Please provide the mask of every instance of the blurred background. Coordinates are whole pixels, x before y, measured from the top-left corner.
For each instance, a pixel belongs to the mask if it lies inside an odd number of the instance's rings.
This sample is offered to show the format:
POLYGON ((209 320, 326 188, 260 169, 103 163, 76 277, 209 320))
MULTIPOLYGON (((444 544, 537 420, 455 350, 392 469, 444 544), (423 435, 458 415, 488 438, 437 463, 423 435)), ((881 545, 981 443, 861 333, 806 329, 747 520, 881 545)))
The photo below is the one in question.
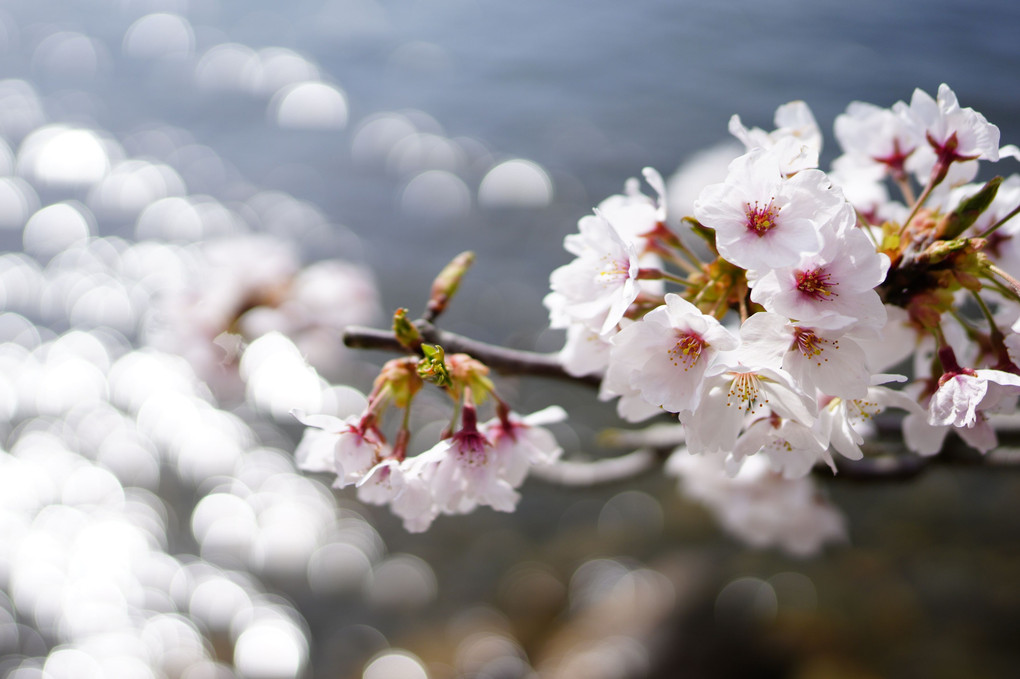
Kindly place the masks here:
MULTIPOLYGON (((479 259, 443 322, 444 328, 512 346, 556 350, 563 336, 549 332, 542 302, 550 270, 568 261, 561 241, 595 205, 649 165, 666 175, 726 140, 729 116, 769 129, 777 105, 803 98, 828 136, 823 166, 835 155, 831 121, 855 98, 884 106, 944 83, 1001 129, 1003 143, 1020 143, 1020 5, 1010 0, 829 3, 805 0, 556 3, 537 0, 0 0, 0 665, 0 676, 37 679, 124 677, 190 679, 334 677, 362 679, 518 678, 1012 676, 1020 664, 1020 478, 1010 470, 938 469, 907 483, 823 486, 846 517, 848 540, 808 559, 748 547, 725 535, 706 511, 677 493, 675 480, 656 474, 617 486, 569 490, 529 481, 517 513, 443 517, 424 535, 408 535, 386 509, 366 507, 293 466, 299 431, 288 410, 342 410, 354 397, 340 382, 367 390, 381 355, 354 355, 339 346, 339 329, 348 323, 381 324, 398 305, 420 311, 431 277, 458 251, 474 249, 479 259)), ((589 393, 541 382, 504 380, 499 385, 524 412, 557 402, 571 406, 572 421, 555 430, 568 453, 589 452, 594 432, 615 422, 611 408, 588 406, 589 393)), ((681 184, 671 205, 679 218, 689 184, 681 184)))

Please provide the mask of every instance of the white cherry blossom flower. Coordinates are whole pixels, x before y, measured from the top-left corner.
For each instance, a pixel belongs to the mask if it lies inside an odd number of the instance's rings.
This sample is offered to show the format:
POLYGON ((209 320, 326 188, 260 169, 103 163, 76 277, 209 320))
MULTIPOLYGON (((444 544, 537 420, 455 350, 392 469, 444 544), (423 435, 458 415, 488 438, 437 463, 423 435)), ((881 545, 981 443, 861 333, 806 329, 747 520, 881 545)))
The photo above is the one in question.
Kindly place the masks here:
POLYGON ((598 397, 600 401, 609 401, 617 398, 617 413, 623 419, 629 422, 641 422, 664 412, 661 406, 651 403, 644 399, 639 389, 632 387, 630 381, 631 368, 623 363, 614 363, 610 362, 601 382, 598 397))
POLYGON ((908 160, 907 167, 922 184, 928 182, 936 168, 945 173, 942 177, 943 186, 958 186, 974 179, 978 171, 978 160, 998 161, 1000 154, 998 128, 973 109, 960 107, 955 93, 946 85, 941 84, 936 99, 919 89, 915 89, 909 106, 900 102, 893 109, 928 142, 918 148, 908 160))
POLYGON ((599 215, 582 218, 579 223, 579 234, 566 235, 563 246, 577 258, 573 261, 557 269, 551 274, 550 285, 552 291, 544 302, 549 309, 553 327, 563 327, 564 320, 580 322, 600 334, 608 332, 618 324, 640 291, 638 283, 639 264, 636 248, 621 238, 611 224, 599 215))
POLYGON ((626 387, 638 391, 647 402, 671 412, 692 411, 697 408, 703 376, 719 351, 735 349, 739 340, 714 318, 704 314, 692 304, 675 294, 670 293, 665 296, 665 304, 651 311, 640 320, 626 327, 613 337, 610 364, 613 371, 613 382, 623 381, 626 387))
POLYGON ((808 394, 817 390, 827 395, 858 399, 867 393, 870 376, 866 355, 854 339, 842 332, 815 328, 791 322, 785 317, 778 314, 763 312, 751 316, 741 327, 741 339, 748 345, 759 347, 760 351, 779 357, 782 366, 808 394))
POLYGON ((885 309, 875 289, 885 278, 889 265, 889 257, 876 251, 869 238, 860 230, 852 226, 852 208, 848 211, 837 228, 826 231, 824 246, 819 252, 803 255, 795 265, 776 268, 756 279, 751 279, 751 299, 771 311, 788 317, 805 326, 835 330, 857 327, 881 328, 886 322, 885 309))
POLYGON ((308 415, 296 408, 292 413, 297 419, 310 428, 306 430, 295 452, 299 469, 315 472, 331 472, 337 475, 334 487, 341 488, 357 483, 374 467, 384 459, 391 456, 392 450, 375 427, 366 423, 363 415, 351 416, 343 419, 328 415, 308 415))
POLYGON ((402 476, 401 487, 394 497, 389 501, 392 512, 402 519, 404 527, 407 531, 417 533, 426 531, 438 515, 440 510, 433 497, 431 477, 442 458, 427 452, 405 460, 400 466, 402 476))
MULTIPOLYGON (((540 432, 527 436, 523 448, 508 450, 510 441, 502 440, 499 448, 477 427, 475 407, 467 405, 463 408, 461 429, 420 456, 431 468, 423 474, 430 484, 433 500, 441 512, 453 514, 468 513, 480 504, 490 506, 499 511, 509 512, 514 510, 519 499, 512 480, 519 482, 521 453, 538 457, 552 456, 556 450, 546 450, 549 436, 540 432)), ((518 426, 510 425, 512 434, 525 440, 523 421, 517 421, 518 426)), ((489 426, 490 431, 506 435, 505 429, 489 426)))
POLYGON ((909 107, 901 106, 896 110, 909 125, 913 125, 938 155, 948 154, 952 159, 963 160, 979 159, 993 161, 999 160, 999 129, 987 121, 983 115, 971 108, 962 108, 953 90, 943 83, 939 87, 936 100, 919 88, 914 91, 909 107))
POLYGON ((922 339, 922 335, 912 322, 906 309, 893 305, 885 304, 887 320, 885 324, 874 332, 854 338, 867 357, 868 366, 876 373, 885 372, 898 365, 914 353, 922 339))
POLYGON ((644 236, 655 229, 657 225, 666 221, 666 204, 665 183, 659 173, 652 168, 648 167, 643 169, 643 175, 648 183, 657 194, 657 199, 653 199, 641 192, 638 180, 634 178, 628 179, 625 185, 624 193, 611 196, 605 199, 597 206, 596 211, 614 227, 619 235, 627 242, 634 243, 640 253, 646 245, 644 236))
MULTIPOLYGON (((929 417, 933 399, 928 397, 928 411, 919 408, 919 412, 912 412, 904 419, 902 429, 906 446, 915 453, 925 456, 936 455, 941 451, 947 434, 952 430, 971 447, 983 453, 987 453, 998 445, 997 435, 989 420, 990 415, 1003 412, 1015 412, 1018 392, 1014 386, 1003 386, 989 381, 985 394, 978 403, 974 410, 972 423, 965 426, 955 426, 950 423, 931 423, 929 417)), ((915 392, 920 385, 911 385, 915 392)))
POLYGON ((742 142, 748 150, 761 148, 774 151, 776 156, 780 161, 781 172, 786 176, 806 169, 817 168, 823 139, 821 131, 809 107, 802 101, 793 101, 781 106, 776 110, 774 118, 776 129, 770 133, 758 128, 748 128, 743 125, 738 115, 732 116, 729 122, 729 132, 742 142))
POLYGON ((918 148, 926 142, 916 125, 911 124, 902 116, 890 109, 859 101, 850 102, 845 112, 836 117, 834 124, 835 135, 848 158, 852 158, 863 166, 875 168, 882 174, 902 175, 905 171, 906 159, 918 148))
POLYGON ((405 487, 405 474, 400 462, 394 458, 387 458, 375 465, 358 480, 356 484, 358 499, 368 504, 382 505, 390 503, 405 487))
POLYGON ((934 426, 949 425, 956 427, 973 427, 978 421, 978 411, 991 389, 992 401, 985 404, 987 408, 997 408, 1004 399, 1020 394, 1020 376, 999 370, 985 369, 973 370, 965 369, 947 373, 940 379, 938 388, 931 398, 928 411, 928 423, 934 426), (993 385, 1000 387, 992 390, 993 385))
POLYGON ((771 467, 788 479, 799 478, 807 475, 818 462, 824 462, 835 472, 835 464, 828 450, 827 441, 810 427, 795 421, 774 416, 759 419, 751 423, 737 439, 733 452, 733 460, 739 463, 751 455, 761 454, 768 458, 771 467))
POLYGON ((732 161, 725 182, 707 186, 694 204, 695 217, 704 225, 715 230, 717 250, 725 259, 745 269, 764 270, 796 264, 802 255, 817 253, 822 244, 819 232, 822 224, 831 221, 846 203, 841 193, 833 188, 825 174, 817 170, 804 170, 789 178, 782 176, 777 156, 761 149, 756 149, 732 161))
POLYGON ((1008 354, 1010 360, 1016 365, 1020 365, 1020 331, 1014 324, 1012 332, 1006 335, 1004 341, 1008 354))
POLYGON ((685 427, 688 447, 693 453, 728 453, 733 450, 740 432, 748 419, 756 419, 774 414, 809 426, 814 422, 815 408, 813 396, 803 393, 786 371, 756 362, 753 355, 743 345, 736 350, 719 356, 715 365, 706 373, 698 413, 681 413, 680 418, 685 427))
POLYGON ((850 460, 860 459, 864 456, 860 446, 864 441, 864 434, 875 416, 886 409, 892 407, 904 410, 911 415, 924 413, 913 398, 904 393, 881 386, 881 382, 892 379, 903 379, 898 376, 877 375, 872 378, 872 383, 865 396, 858 398, 829 398, 823 404, 819 413, 816 429, 834 450, 850 460))
POLYGON ((510 411, 504 418, 497 417, 481 425, 481 430, 486 439, 491 442, 499 477, 505 481, 513 488, 519 487, 527 475, 531 465, 546 465, 555 462, 563 452, 552 433, 541 425, 564 421, 567 413, 557 405, 522 417, 510 411))
POLYGON ((834 184, 839 187, 849 203, 853 206, 863 222, 874 225, 889 221, 901 221, 909 214, 909 209, 904 204, 892 200, 885 182, 886 172, 883 165, 874 163, 860 157, 845 154, 834 160, 827 174, 834 184))
POLYGON ((938 454, 941 450, 946 437, 951 428, 947 425, 934 426, 929 424, 927 418, 927 414, 924 410, 921 414, 911 413, 904 418, 901 429, 904 437, 904 443, 909 450, 921 456, 932 456, 938 454))
POLYGON ((567 326, 566 341, 558 356, 560 362, 566 372, 572 376, 577 377, 604 372, 609 362, 609 357, 612 346, 611 341, 612 331, 603 335, 579 323, 572 323, 567 326))

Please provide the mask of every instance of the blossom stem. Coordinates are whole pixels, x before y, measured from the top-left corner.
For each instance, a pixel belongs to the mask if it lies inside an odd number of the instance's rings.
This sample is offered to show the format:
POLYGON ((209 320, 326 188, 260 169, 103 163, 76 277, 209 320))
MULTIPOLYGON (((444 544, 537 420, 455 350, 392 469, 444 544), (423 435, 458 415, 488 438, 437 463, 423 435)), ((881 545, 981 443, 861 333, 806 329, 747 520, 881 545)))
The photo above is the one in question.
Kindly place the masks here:
MULTIPOLYGON (((675 236, 674 239, 670 243, 673 247, 687 257, 693 267, 690 271, 690 273, 698 273, 702 265, 701 261, 693 251, 688 248, 678 236, 675 236)), ((688 267, 684 266, 685 270, 688 267)))
POLYGON ((658 242, 654 242, 649 245, 648 251, 657 255, 668 261, 673 263, 689 274, 695 274, 699 273, 699 269, 693 265, 683 256, 676 251, 665 246, 658 242))
POLYGON ((1020 213, 1020 204, 1018 206, 983 232, 981 233, 979 237, 984 238, 993 233, 1002 226, 1020 213))
POLYGON ((461 415, 462 409, 462 399, 455 399, 453 411, 449 422, 440 435, 440 440, 445 440, 451 437, 456 429, 456 424, 461 415))
POLYGON ((688 287, 690 286, 690 282, 686 279, 659 269, 649 269, 641 268, 638 273, 638 279, 649 280, 666 280, 688 287))
MULTIPOLYGON (((1020 470, 1020 451, 1001 448, 982 455, 948 441, 943 451, 933 457, 923 457, 913 454, 889 454, 854 460, 839 459, 836 463, 839 472, 835 475, 826 467, 818 467, 815 471, 817 476, 831 482, 878 483, 895 483, 913 480, 935 465, 992 466, 1020 470)), ((530 472, 532 477, 549 484, 570 487, 590 487, 627 481, 653 471, 662 465, 674 448, 670 447, 646 447, 616 457, 584 461, 571 460, 561 461, 548 465, 535 465, 530 472)))
POLYGON ((931 177, 921 194, 914 203, 910 213, 904 222, 898 234, 901 239, 912 221, 926 201, 935 187, 939 185, 945 178, 953 159, 942 154, 940 154, 932 173, 931 177))
POLYGON ((983 299, 977 292, 972 290, 971 293, 980 309, 988 322, 992 332, 999 332, 992 312, 983 299))
POLYGON ((987 264, 988 271, 998 276, 1008 283, 1016 294, 1020 295, 1020 282, 1005 271, 993 264, 987 264))
MULTIPOLYGON (((449 353, 465 353, 481 361, 494 370, 508 374, 537 376, 567 380, 597 388, 601 381, 599 376, 574 377, 565 371, 556 353, 549 354, 513 349, 490 344, 438 329, 430 323, 420 321, 416 324, 427 343, 441 344, 449 353)), ((373 349, 402 353, 408 353, 391 332, 358 326, 348 326, 343 335, 345 345, 352 348, 373 349)))
POLYGON ((862 218, 859 212, 856 211, 857 227, 864 231, 875 246, 877 251, 880 245, 878 240, 872 231, 868 222, 862 218))
POLYGON ((900 190, 905 202, 908 204, 913 204, 916 200, 912 186, 906 173, 901 170, 900 172, 893 172, 894 180, 900 190))
POLYGON ((1005 298, 1014 302, 1020 303, 1020 294, 1012 288, 992 276, 986 276, 986 279, 991 286, 1000 294, 1005 298))
POLYGON ((971 291, 978 305, 988 322, 989 326, 989 340, 993 348, 997 355, 996 357, 998 361, 995 368, 999 370, 1016 373, 1018 366, 1010 359, 1008 350, 1005 343, 1005 337, 1003 333, 999 328, 990 309, 985 302, 976 291, 971 291))

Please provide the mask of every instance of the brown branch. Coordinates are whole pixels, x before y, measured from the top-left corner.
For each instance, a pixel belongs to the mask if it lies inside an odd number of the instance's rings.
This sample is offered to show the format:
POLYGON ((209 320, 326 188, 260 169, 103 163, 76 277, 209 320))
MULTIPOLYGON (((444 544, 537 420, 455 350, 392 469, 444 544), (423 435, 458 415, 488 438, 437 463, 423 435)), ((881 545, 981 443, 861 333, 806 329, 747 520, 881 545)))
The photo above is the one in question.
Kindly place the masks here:
MULTIPOLYGON (((855 460, 841 459, 837 461, 838 473, 834 475, 828 467, 819 466, 814 469, 815 476, 828 481, 862 483, 894 483, 912 480, 935 466, 999 467, 1020 471, 1020 448, 1000 448, 983 455, 960 444, 948 444, 944 451, 934 456, 921 456, 911 453, 887 454, 855 460)), ((661 467, 677 446, 648 446, 616 457, 579 461, 560 461, 550 465, 532 467, 531 476, 546 483, 571 487, 589 487, 626 481, 651 472, 661 467)))
MULTIPOLYGON (((418 320, 415 324, 426 343, 441 345, 447 353, 467 353, 500 373, 543 377, 567 380, 597 388, 601 381, 600 376, 589 376, 575 377, 566 372, 555 353, 542 353, 512 349, 486 343, 447 331, 440 330, 428 322, 418 320)), ((391 332, 358 326, 349 326, 343 334, 344 345, 352 348, 375 349, 401 353, 408 353, 391 332)))
POLYGON ((855 460, 841 459, 837 461, 838 473, 834 475, 826 468, 816 468, 816 474, 836 481, 867 482, 895 482, 913 479, 935 466, 974 467, 996 467, 1020 470, 1020 448, 1002 446, 984 454, 968 447, 955 437, 947 440, 942 451, 932 456, 922 456, 911 453, 881 455, 855 460))
MULTIPOLYGON (((637 450, 615 457, 583 461, 562 461, 532 470, 532 476, 546 482, 566 486, 581 487, 620 482, 645 474, 661 466, 675 447, 682 444, 682 436, 676 437, 676 425, 667 425, 649 430, 609 430, 603 443, 610 445, 644 445, 637 450)), ((935 465, 1004 467, 1020 470, 1020 447, 1001 447, 983 456, 952 437, 939 454, 926 457, 907 452, 875 455, 858 460, 839 459, 835 476, 827 467, 816 467, 815 474, 828 480, 854 482, 900 482, 914 479, 935 465)), ((562 379, 597 388, 601 380, 599 376, 574 377, 565 371, 556 354, 511 349, 479 341, 454 333, 440 330, 427 321, 414 322, 426 343, 440 345, 449 353, 467 353, 500 373, 562 379)), ((400 344, 392 332, 357 326, 349 326, 342 339, 347 347, 406 353, 412 353, 400 344)))

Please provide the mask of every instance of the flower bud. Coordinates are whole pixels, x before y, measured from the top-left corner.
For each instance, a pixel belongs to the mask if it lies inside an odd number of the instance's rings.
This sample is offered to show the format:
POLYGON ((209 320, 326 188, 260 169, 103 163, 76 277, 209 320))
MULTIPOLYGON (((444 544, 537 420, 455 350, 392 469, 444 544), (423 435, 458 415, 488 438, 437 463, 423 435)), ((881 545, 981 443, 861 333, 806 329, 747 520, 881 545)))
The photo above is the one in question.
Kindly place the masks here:
POLYGON ((943 239, 952 239, 956 238, 974 223, 981 214, 991 205, 1004 178, 995 177, 984 185, 978 192, 962 201, 955 210, 946 216, 941 231, 943 239))
POLYGON ((433 320, 444 311, 449 301, 455 294, 463 277, 474 261, 475 257, 474 253, 470 251, 465 251, 456 256, 438 275, 433 282, 427 307, 427 320, 433 320))
POLYGON ((422 345, 422 338, 420 333, 416 327, 407 319, 407 308, 400 308, 394 313, 393 320, 393 332, 401 346, 410 351, 417 352, 422 345))
POLYGON ((426 380, 441 387, 449 387, 452 383, 451 375, 445 359, 445 353, 442 347, 438 345, 421 344, 421 348, 424 356, 417 364, 417 374, 421 379, 426 380))
POLYGON ((417 360, 411 356, 387 361, 383 366, 373 385, 373 393, 380 395, 379 402, 384 401, 387 395, 399 409, 408 407, 413 397, 422 386, 422 380, 416 369, 417 360))
POLYGON ((953 257, 954 266, 964 257, 976 251, 975 245, 968 239, 958 239, 956 240, 941 240, 933 242, 918 257, 918 261, 929 266, 940 263, 953 257))
POLYGON ((485 364, 466 354, 452 354, 448 359, 454 392, 458 394, 466 388, 470 389, 478 403, 483 402, 495 387, 488 377, 490 370, 485 364))

